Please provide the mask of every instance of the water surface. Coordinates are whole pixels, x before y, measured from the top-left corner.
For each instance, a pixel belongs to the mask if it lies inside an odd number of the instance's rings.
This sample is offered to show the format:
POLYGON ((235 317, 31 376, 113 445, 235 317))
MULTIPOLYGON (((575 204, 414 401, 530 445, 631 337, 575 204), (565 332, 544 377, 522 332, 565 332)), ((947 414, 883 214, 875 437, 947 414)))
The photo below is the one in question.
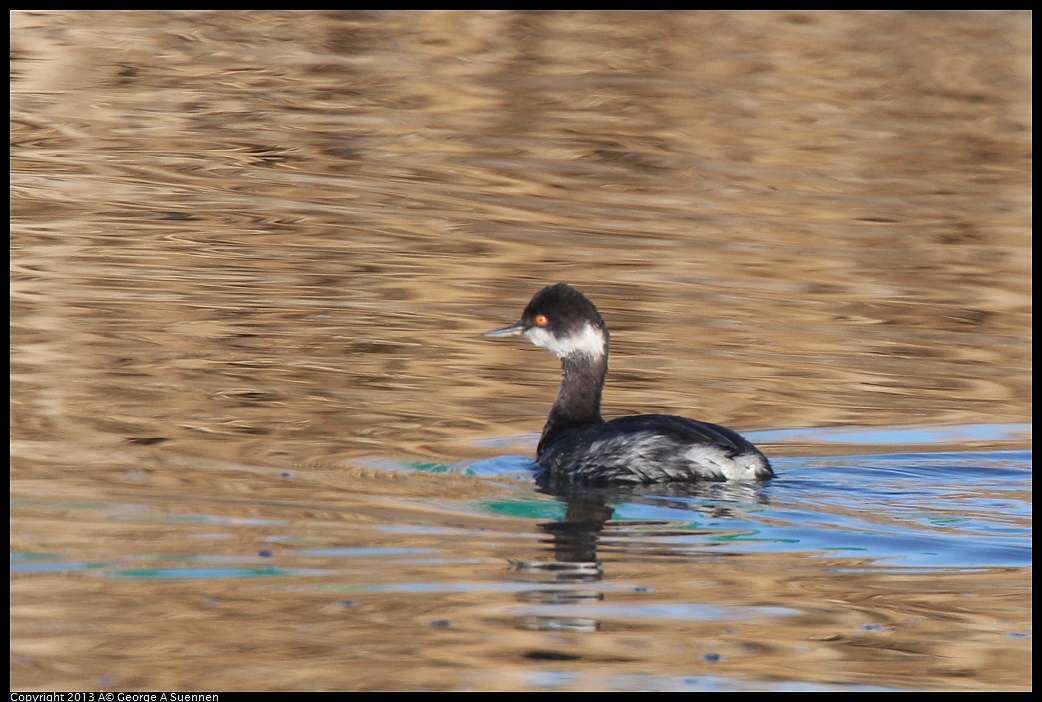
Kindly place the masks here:
POLYGON ((1027 13, 670 13, 18 12, 11 14, 11 689, 692 690, 1031 689, 1031 15, 1027 13), (513 322, 535 289, 564 279, 596 300, 614 335, 605 413, 671 412, 723 423, 749 434, 774 460, 780 477, 764 487, 715 485, 657 492, 544 495, 531 481, 531 448, 556 390, 557 362, 540 348, 482 340, 479 333, 513 322))

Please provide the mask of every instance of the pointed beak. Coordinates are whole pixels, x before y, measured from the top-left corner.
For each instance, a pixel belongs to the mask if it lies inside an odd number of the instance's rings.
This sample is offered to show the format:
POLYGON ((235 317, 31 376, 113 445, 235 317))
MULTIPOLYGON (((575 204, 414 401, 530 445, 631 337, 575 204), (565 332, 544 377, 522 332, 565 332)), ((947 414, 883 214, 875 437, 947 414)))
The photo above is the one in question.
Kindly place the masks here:
POLYGON ((525 328, 521 321, 510 326, 487 332, 483 334, 484 337, 495 338, 499 337, 514 336, 524 334, 525 328))

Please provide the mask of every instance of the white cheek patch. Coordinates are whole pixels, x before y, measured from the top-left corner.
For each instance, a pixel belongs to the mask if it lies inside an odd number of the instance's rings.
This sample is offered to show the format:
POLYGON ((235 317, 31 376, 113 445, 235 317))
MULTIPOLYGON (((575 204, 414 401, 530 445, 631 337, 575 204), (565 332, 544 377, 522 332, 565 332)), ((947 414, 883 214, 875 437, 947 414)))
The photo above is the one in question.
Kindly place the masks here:
POLYGON ((605 344, 606 340, 604 334, 592 325, 586 323, 581 332, 562 338, 557 338, 544 328, 538 327, 533 327, 525 331, 525 336, 533 344, 547 349, 561 358, 577 354, 586 355, 592 357, 602 357, 605 353, 605 344))

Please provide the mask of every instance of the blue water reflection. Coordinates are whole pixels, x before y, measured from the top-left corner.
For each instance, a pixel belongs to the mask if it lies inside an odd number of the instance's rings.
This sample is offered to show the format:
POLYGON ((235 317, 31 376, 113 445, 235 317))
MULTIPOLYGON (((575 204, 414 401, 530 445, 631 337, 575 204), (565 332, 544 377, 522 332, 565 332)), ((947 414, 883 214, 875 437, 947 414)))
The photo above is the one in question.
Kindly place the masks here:
MULTIPOLYGON (((777 478, 764 486, 705 485, 686 493, 656 494, 652 489, 639 494, 599 493, 611 509, 611 549, 686 557, 720 549, 732 552, 802 552, 821 557, 849 557, 864 565, 909 568, 958 568, 1030 567, 1032 559, 1031 451, 911 452, 820 458, 776 458, 777 478)), ((899 436, 915 443, 942 442, 952 436, 987 439, 1031 432, 1027 424, 937 429, 816 432, 814 438, 866 444, 899 436)), ((548 504, 545 500, 523 500, 484 505, 488 511, 530 516, 535 519, 565 519, 566 500, 548 504)), ((534 466, 530 458, 510 455, 466 466, 466 473, 522 478, 531 474, 534 466)))

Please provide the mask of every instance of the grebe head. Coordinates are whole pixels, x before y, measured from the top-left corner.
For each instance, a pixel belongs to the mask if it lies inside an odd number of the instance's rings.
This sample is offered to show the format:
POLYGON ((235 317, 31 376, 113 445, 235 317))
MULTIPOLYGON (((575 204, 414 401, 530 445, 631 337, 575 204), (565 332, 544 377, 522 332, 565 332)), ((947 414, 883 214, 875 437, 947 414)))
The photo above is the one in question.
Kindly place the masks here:
POLYGON ((523 335, 533 344, 548 349, 562 359, 578 356, 585 356, 595 359, 603 359, 608 355, 609 335, 603 319, 592 302, 579 291, 564 283, 560 283, 542 289, 534 295, 517 323, 507 327, 485 333, 485 337, 497 337, 523 335))

